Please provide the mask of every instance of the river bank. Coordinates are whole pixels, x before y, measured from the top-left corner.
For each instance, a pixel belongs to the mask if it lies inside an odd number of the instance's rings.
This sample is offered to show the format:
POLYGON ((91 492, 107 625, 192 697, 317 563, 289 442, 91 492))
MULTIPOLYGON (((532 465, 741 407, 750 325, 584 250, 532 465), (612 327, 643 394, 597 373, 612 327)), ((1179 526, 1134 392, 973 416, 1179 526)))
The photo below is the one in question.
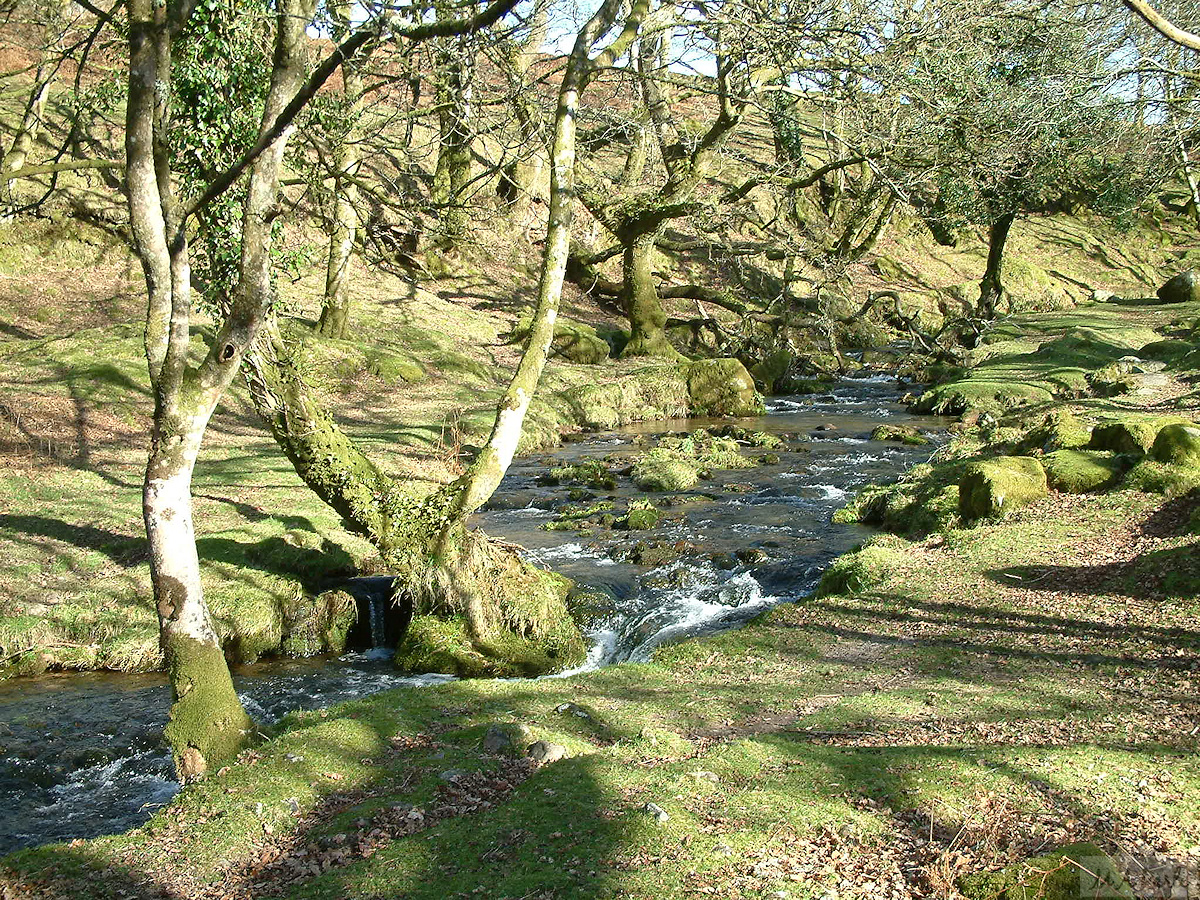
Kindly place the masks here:
MULTIPOLYGON (((1049 849, 1085 840, 1110 856, 1143 898, 1195 890, 1200 861, 1200 634, 1197 630, 1198 495, 1149 493, 1126 486, 1089 493, 1053 492, 1004 517, 914 537, 884 536, 859 555, 855 578, 830 579, 819 593, 777 606, 738 630, 657 649, 650 659, 557 679, 460 681, 288 716, 270 740, 209 781, 189 788, 145 826, 126 835, 21 852, 4 860, 9 895, 248 897, 277 892, 296 897, 487 896, 959 897, 965 875, 1003 868, 1049 849), (537 763, 519 751, 541 741, 537 763)), ((1150 415, 1162 401, 1184 412, 1195 399, 1196 372, 1175 367, 1166 393, 1083 400, 1078 414, 1097 406, 1150 415)), ((1046 322, 1042 340, 1061 338, 1063 325, 1046 322)), ((1143 328, 1142 311, 1134 309, 1121 321, 1143 328)))

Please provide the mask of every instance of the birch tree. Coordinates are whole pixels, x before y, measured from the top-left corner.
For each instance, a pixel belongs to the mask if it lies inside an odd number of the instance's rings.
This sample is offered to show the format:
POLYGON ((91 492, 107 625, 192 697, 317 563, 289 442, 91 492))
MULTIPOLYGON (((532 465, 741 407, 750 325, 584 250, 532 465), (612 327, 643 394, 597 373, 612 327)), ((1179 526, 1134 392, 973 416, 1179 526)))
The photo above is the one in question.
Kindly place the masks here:
MULTIPOLYGON (((276 0, 274 52, 258 135, 238 161, 216 174, 197 199, 184 203, 177 190, 171 134, 172 66, 175 50, 188 41, 195 8, 192 0, 129 0, 129 73, 126 110, 126 165, 131 232, 147 285, 146 354, 154 402, 150 449, 143 489, 143 511, 150 551, 151 577, 163 651, 175 698, 166 731, 181 777, 196 777, 233 754, 243 745, 251 724, 235 693, 214 623, 204 599, 192 512, 191 478, 209 419, 265 323, 275 300, 271 269, 272 226, 276 214, 285 150, 297 115, 338 67, 398 30, 395 13, 377 15, 355 31, 306 76, 308 44, 306 33, 317 0, 276 0), (244 192, 237 281, 207 349, 193 347, 191 327, 194 308, 188 238, 190 219, 236 185, 244 192)), ((403 32, 415 39, 485 26, 505 13, 512 3, 495 3, 470 19, 412 26, 403 32)))

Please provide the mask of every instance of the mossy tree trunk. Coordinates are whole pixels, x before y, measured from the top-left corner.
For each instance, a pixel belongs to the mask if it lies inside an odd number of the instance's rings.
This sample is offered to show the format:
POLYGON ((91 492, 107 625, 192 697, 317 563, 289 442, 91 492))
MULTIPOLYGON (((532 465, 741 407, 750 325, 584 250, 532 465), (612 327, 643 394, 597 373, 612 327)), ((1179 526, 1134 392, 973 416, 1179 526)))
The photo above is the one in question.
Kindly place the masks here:
POLYGON ((980 284, 980 297, 978 305, 979 314, 985 319, 993 319, 1004 292, 1003 279, 1003 260, 1006 243, 1015 218, 1015 213, 1006 213, 999 216, 989 227, 989 241, 986 268, 980 284))
MULTIPOLYGON (((666 316, 652 272, 654 244, 670 221, 699 212, 704 207, 693 198, 710 173, 721 147, 739 125, 751 100, 756 96, 770 70, 752 73, 735 89, 733 79, 738 66, 725 64, 733 57, 742 55, 742 50, 720 45, 715 49, 718 59, 715 96, 717 112, 706 131, 695 137, 672 118, 672 106, 667 95, 669 60, 668 45, 669 28, 660 28, 642 36, 636 56, 636 72, 649 120, 649 130, 656 138, 666 178, 658 189, 644 190, 628 179, 621 196, 611 197, 611 184, 597 182, 580 189, 580 197, 592 214, 616 236, 622 248, 622 298, 631 329, 631 339, 623 351, 622 356, 679 356, 665 335, 666 316)), ((630 160, 638 150, 635 141, 630 160)), ((641 163, 632 167, 640 174, 641 163)))
POLYGON ((181 777, 197 776, 233 755, 244 742, 251 724, 234 690, 215 626, 204 599, 192 520, 191 477, 209 419, 262 324, 272 300, 269 275, 271 226, 289 128, 277 129, 277 121, 299 89, 305 63, 306 27, 313 14, 316 0, 281 0, 277 9, 275 62, 260 128, 261 151, 249 162, 239 285, 208 352, 198 364, 189 363, 191 291, 185 212, 174 193, 169 151, 172 44, 184 33, 192 4, 133 0, 128 4, 130 65, 126 109, 126 167, 131 229, 147 285, 146 353, 154 400, 150 450, 143 488, 143 512, 150 552, 151 576, 163 650, 174 696, 167 733, 181 777))
POLYGON ((543 129, 535 89, 529 82, 529 71, 547 37, 549 4, 546 0, 537 0, 530 20, 529 31, 522 43, 511 46, 504 60, 512 107, 519 128, 520 140, 517 157, 505 170, 505 179, 510 192, 508 214, 515 223, 523 223, 529 214, 546 164, 543 129))
POLYGON ((517 450, 525 417, 544 368, 553 337, 570 244, 574 211, 575 133, 579 95, 596 71, 612 62, 635 39, 648 0, 637 0, 624 28, 607 49, 592 57, 593 46, 610 31, 620 8, 620 0, 606 0, 578 36, 560 87, 553 140, 549 220, 536 306, 525 352, 499 405, 489 440, 467 474, 422 500, 406 499, 391 479, 365 457, 312 397, 297 364, 303 338, 291 345, 278 329, 269 329, 255 352, 248 356, 252 398, 303 480, 326 502, 344 516, 351 529, 373 540, 410 593, 420 598, 419 611, 462 614, 474 638, 485 643, 509 616, 487 608, 480 592, 478 541, 467 540, 466 521, 497 489, 517 450))
MULTIPOLYGON (((350 60, 342 68, 343 79, 344 125, 340 132, 335 161, 333 209, 329 232, 325 291, 317 331, 325 337, 342 340, 348 333, 350 317, 349 285, 351 260, 359 225, 357 175, 361 160, 363 81, 359 63, 350 60)), ((335 38, 340 41, 350 33, 350 4, 344 0, 327 4, 335 23, 335 38)))
POLYGON ((454 246, 467 234, 469 222, 469 213, 466 194, 472 176, 472 110, 475 46, 466 37, 444 39, 437 53, 438 65, 436 89, 439 135, 438 154, 434 176, 433 200, 439 210, 439 240, 447 246, 454 246))
POLYGON ((643 235, 623 244, 622 271, 623 276, 621 301, 630 324, 630 339, 622 352, 623 357, 641 356, 678 357, 678 353, 667 338, 665 327, 667 319, 654 278, 652 267, 657 231, 647 235, 643 235))

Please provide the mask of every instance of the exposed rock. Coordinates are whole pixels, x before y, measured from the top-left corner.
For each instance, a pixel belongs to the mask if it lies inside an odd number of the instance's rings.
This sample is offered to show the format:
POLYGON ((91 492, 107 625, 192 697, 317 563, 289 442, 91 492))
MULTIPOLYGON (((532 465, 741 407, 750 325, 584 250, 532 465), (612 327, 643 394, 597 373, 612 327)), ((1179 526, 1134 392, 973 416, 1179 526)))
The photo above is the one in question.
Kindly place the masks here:
POLYGON ((568 714, 580 719, 592 719, 591 714, 574 703, 562 703, 555 707, 554 712, 561 714, 568 714))
POLYGON ((753 378, 740 361, 732 358, 700 360, 686 364, 684 370, 688 388, 690 412, 694 415, 704 415, 718 417, 732 417, 761 415, 764 411, 762 399, 755 389, 753 378))
POLYGON ((1046 473, 1040 462, 1030 457, 1003 457, 995 459, 977 462, 968 465, 959 486, 959 512, 964 520, 998 517, 1047 495, 1049 491, 1046 473))
POLYGON ((726 570, 732 570, 738 565, 737 561, 730 553, 721 552, 713 554, 709 557, 711 562, 719 569, 726 570))
POLYGON ((549 764, 569 757, 569 751, 562 745, 555 743, 543 741, 536 741, 527 748, 527 756, 537 764, 549 764))
POLYGON ((481 743, 481 748, 484 753, 495 755, 515 755, 519 752, 519 748, 527 745, 532 735, 528 727, 518 723, 498 723, 489 726, 481 743))
POLYGON ((1170 304, 1200 301, 1200 280, 1197 276, 1195 270, 1187 270, 1172 277, 1157 290, 1156 294, 1160 301, 1170 304))
POLYGON ((735 551, 736 558, 745 564, 750 565, 758 564, 767 561, 769 557, 763 550, 756 548, 746 548, 735 551))
POLYGON ((654 818, 659 823, 665 823, 670 820, 670 816, 663 808, 652 802, 647 802, 642 806, 642 811, 654 818))
POLYGON ((879 441, 896 442, 913 446, 925 445, 929 443, 928 438, 924 437, 915 426, 882 424, 876 427, 871 433, 871 440, 879 441))

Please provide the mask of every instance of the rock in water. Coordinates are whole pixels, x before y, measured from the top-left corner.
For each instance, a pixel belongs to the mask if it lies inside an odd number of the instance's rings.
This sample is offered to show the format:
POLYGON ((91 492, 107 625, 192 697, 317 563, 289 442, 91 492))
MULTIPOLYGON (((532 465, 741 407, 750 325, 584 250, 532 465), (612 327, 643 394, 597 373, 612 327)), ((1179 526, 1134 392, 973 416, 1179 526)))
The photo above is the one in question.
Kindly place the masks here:
POLYGON ((1180 303, 1200 301, 1200 280, 1194 270, 1188 270, 1172 277, 1160 287, 1156 293, 1158 298, 1164 303, 1180 303))

